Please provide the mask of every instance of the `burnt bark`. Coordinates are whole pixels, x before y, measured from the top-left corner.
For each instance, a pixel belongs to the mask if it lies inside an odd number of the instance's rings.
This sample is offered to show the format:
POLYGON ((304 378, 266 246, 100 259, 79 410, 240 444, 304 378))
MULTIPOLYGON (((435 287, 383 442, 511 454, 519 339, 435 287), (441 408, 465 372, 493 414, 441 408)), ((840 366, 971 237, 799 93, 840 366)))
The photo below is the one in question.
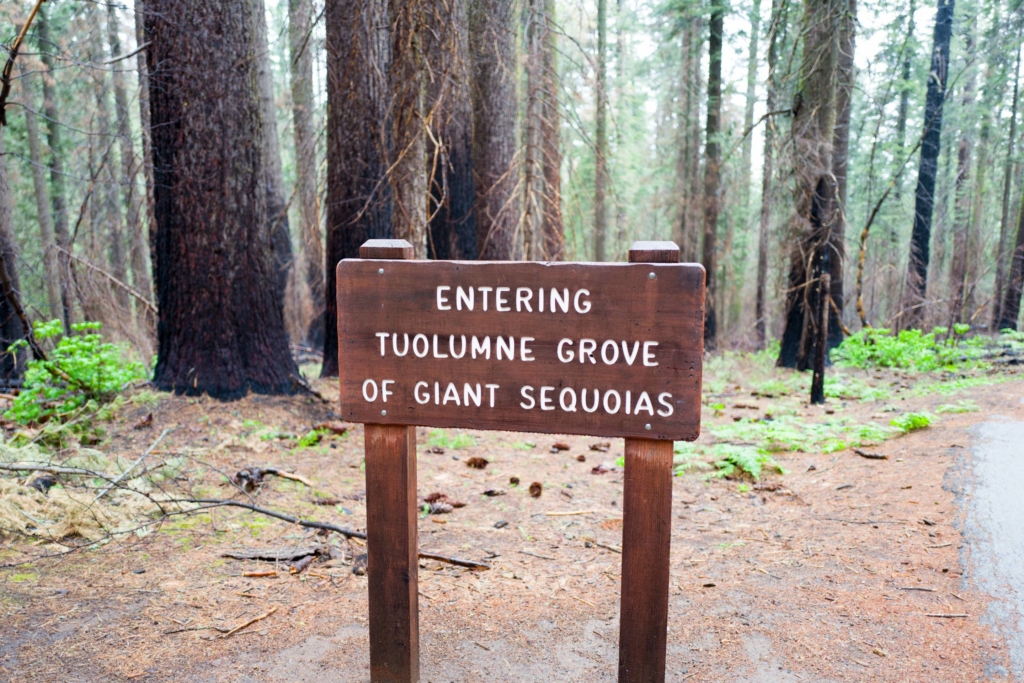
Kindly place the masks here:
POLYGON ((918 180, 915 196, 915 208, 906 286, 907 295, 903 310, 905 321, 899 326, 908 327, 919 326, 923 319, 928 270, 932 220, 935 206, 935 190, 938 158, 940 149, 943 107, 945 101, 954 8, 954 0, 938 0, 931 64, 928 79, 925 112, 925 129, 922 141, 918 180))
POLYGON ((263 144, 267 122, 262 114, 257 68, 260 44, 252 0, 227 0, 217 3, 196 3, 189 0, 150 0, 146 16, 147 64, 149 70, 154 161, 156 230, 156 277, 159 307, 158 336, 159 355, 153 382, 159 388, 192 395, 205 393, 218 398, 235 399, 248 393, 294 393, 297 373, 284 328, 282 300, 275 288, 274 250, 269 218, 263 144))
POLYGON ((17 341, 25 338, 27 331, 8 294, 13 291, 15 297, 20 290, 17 265, 18 255, 14 231, 14 221, 11 189, 9 183, 4 142, 4 131, 7 126, 0 126, 0 258, 2 262, 0 272, 0 283, 4 293, 0 297, 0 387, 7 388, 20 386, 23 380, 27 355, 25 350, 10 351, 10 346, 17 341))
POLYGON ((718 219, 721 206, 721 147, 719 138, 720 126, 722 71, 723 23, 725 9, 722 0, 715 0, 712 6, 709 24, 709 61, 708 94, 705 153, 703 246, 701 262, 706 272, 706 286, 704 340, 705 349, 713 350, 717 347, 716 290, 717 277, 716 258, 718 219))
POLYGON ((368 239, 392 237, 392 194, 387 172, 392 146, 391 128, 388 116, 388 93, 386 76, 389 72, 390 50, 386 0, 347 0, 327 3, 325 11, 327 50, 327 93, 328 97, 327 152, 328 169, 327 188, 326 308, 323 377, 338 376, 336 266, 341 259, 358 257, 360 245, 368 239))
POLYGON ((518 170, 514 164, 516 148, 516 97, 514 3, 510 0, 469 0, 469 46, 472 62, 473 149, 472 160, 475 179, 476 212, 479 258, 490 260, 511 260, 514 256, 515 226, 520 214, 515 192, 518 170))

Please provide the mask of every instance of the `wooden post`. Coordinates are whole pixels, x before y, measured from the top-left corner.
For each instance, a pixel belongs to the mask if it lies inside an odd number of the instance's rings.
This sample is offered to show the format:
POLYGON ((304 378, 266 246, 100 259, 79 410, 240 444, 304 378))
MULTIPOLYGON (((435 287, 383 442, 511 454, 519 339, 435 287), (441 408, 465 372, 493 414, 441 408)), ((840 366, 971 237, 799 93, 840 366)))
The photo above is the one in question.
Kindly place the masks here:
MULTIPOLYGON (((627 438, 625 442, 624 515, 618 679, 619 683, 663 683, 665 679, 671 520, 673 441, 627 438)), ((629 263, 675 263, 679 262, 679 247, 671 242, 635 242, 629 253, 629 263)))
MULTIPOLYGON (((366 479, 370 660, 372 683, 413 683, 419 680, 418 581, 418 556, 416 439, 414 426, 365 424, 365 475, 366 479)), ((414 259, 413 246, 405 240, 369 240, 360 247, 360 257, 367 259, 414 259)), ((344 349, 339 346, 339 368, 345 368, 344 349)))

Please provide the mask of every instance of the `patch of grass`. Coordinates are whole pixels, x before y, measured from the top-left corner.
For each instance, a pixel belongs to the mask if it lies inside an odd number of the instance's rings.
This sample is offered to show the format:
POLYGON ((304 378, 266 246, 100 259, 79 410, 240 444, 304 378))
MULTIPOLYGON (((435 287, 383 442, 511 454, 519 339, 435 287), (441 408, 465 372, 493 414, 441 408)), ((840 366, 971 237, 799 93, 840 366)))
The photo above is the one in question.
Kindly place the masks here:
POLYGON ((527 451, 536 448, 536 444, 531 442, 518 441, 512 444, 512 448, 519 451, 527 451))
POLYGON ((880 367, 932 371, 941 369, 972 368, 984 365, 983 358, 991 341, 983 337, 965 337, 970 326, 957 324, 950 335, 948 328, 937 327, 928 333, 915 329, 899 331, 896 335, 886 328, 867 328, 848 337, 832 353, 832 358, 837 364, 866 369, 880 367))
POLYGON ((890 425, 899 429, 903 432, 907 433, 925 428, 931 425, 935 418, 927 413, 920 413, 910 412, 894 418, 890 421, 890 425))
POLYGON ((131 396, 130 400, 133 404, 151 408, 157 406, 162 399, 159 393, 148 390, 141 390, 131 396))
POLYGON ((8 577, 9 581, 16 583, 36 582, 38 579, 38 575, 34 573, 17 573, 8 577))
POLYGON ((311 430, 298 440, 296 447, 299 448, 311 448, 319 444, 323 438, 328 432, 325 430, 311 430))
POLYGON ((936 412, 940 414, 949 413, 959 414, 960 413, 979 412, 980 408, 973 400, 961 400, 954 404, 942 404, 936 407, 936 412))
POLYGON ((464 433, 457 433, 453 438, 444 430, 436 429, 438 430, 432 430, 428 438, 428 445, 448 449, 465 449, 476 445, 475 441, 472 436, 464 433))
POLYGON ((785 469, 768 454, 753 447, 718 444, 711 448, 711 452, 718 458, 713 464, 718 470, 711 476, 724 477, 748 476, 755 480, 759 479, 765 466, 771 467, 781 474, 785 473, 785 469))
POLYGON ((766 398, 776 398, 790 395, 792 391, 791 387, 784 382, 778 379, 768 379, 761 382, 752 384, 753 391, 753 395, 766 398))
POLYGON ((896 430, 873 423, 851 423, 848 419, 842 418, 823 423, 812 423, 799 416, 780 416, 771 420, 762 420, 747 418, 728 424, 711 426, 709 430, 718 441, 740 446, 750 446, 767 453, 786 452, 831 453, 851 447, 874 444, 896 435, 896 430))

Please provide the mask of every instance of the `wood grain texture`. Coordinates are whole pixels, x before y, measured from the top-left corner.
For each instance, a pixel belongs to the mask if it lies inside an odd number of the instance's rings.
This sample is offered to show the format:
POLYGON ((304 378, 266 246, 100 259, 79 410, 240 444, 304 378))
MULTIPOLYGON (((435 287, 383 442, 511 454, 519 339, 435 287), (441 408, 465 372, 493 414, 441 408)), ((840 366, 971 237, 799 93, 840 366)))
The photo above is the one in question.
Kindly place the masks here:
POLYGON ((365 430, 365 470, 366 482, 370 652, 372 683, 410 683, 419 680, 418 584, 418 537, 416 507, 416 471, 415 428, 408 426, 366 424, 365 430))
MULTIPOLYGON (((655 264, 616 264, 402 261, 387 263, 349 259, 338 265, 339 345, 342 417, 349 421, 537 432, 691 440, 699 436, 704 272, 700 265, 669 263, 667 257, 655 264), (562 338, 574 341, 568 349, 578 353, 582 339, 596 340, 595 363, 561 362, 557 347, 562 338), (588 313, 578 313, 570 302, 569 311, 551 313, 551 288, 572 298, 582 289, 593 306, 588 313), (489 310, 483 311, 481 295, 476 295, 474 309, 456 310, 456 290, 489 286, 489 310), (629 364, 622 345, 631 352, 645 341, 658 342, 652 349, 657 367, 645 367, 639 355, 629 364), (386 379, 393 382, 386 406, 381 395, 369 401, 362 391, 366 379, 380 384, 386 379), (494 402, 468 403, 464 387, 476 388, 496 383, 494 402), (425 357, 416 358, 412 348, 401 358, 406 333, 412 346, 418 333, 431 345, 425 357), (471 359, 472 337, 490 337, 491 357, 471 359), (496 337, 515 338, 514 360, 496 358, 496 337), (602 407, 591 413, 583 409, 581 392, 586 388, 590 405, 597 390, 602 392, 602 407), (494 307, 497 287, 507 287, 510 312, 497 312, 494 307), (531 311, 515 309, 518 288, 532 290, 531 311), (565 389, 576 395, 576 411, 563 409, 560 400, 565 389), (605 341, 613 341, 615 361, 608 365, 600 359, 605 341), (448 312, 437 309, 437 286, 447 286, 448 312), (671 394, 672 415, 660 415, 659 394, 671 394), (540 387, 547 387, 553 409, 541 410, 540 387), (535 407, 527 410, 521 389, 531 386, 535 407), (521 361, 521 343, 526 336, 533 361, 521 361), (387 340, 383 357, 377 332, 397 335, 387 340), (654 410, 641 409, 638 402, 645 391, 654 410), (466 356, 458 360, 450 356, 461 350, 463 334, 466 338, 466 356), (539 312, 538 288, 545 290, 545 312, 539 312), (442 399, 450 382, 459 398, 442 399), (626 391, 630 392, 631 413, 625 415, 626 391), (619 397, 609 396, 609 410, 603 405, 609 390, 619 397)), ((565 394, 566 407, 571 406, 571 394, 565 394)))
POLYGON ((408 259, 410 260, 414 258, 414 246, 404 239, 372 239, 366 241, 360 248, 359 253, 361 258, 368 259, 408 259))
POLYGON ((666 241, 637 241, 631 246, 628 257, 629 263, 677 263, 680 259, 680 249, 674 242, 666 241))
POLYGON ((671 513, 673 445, 671 441, 626 439, 623 511, 623 544, 620 629, 619 683, 661 683, 665 678, 671 513))

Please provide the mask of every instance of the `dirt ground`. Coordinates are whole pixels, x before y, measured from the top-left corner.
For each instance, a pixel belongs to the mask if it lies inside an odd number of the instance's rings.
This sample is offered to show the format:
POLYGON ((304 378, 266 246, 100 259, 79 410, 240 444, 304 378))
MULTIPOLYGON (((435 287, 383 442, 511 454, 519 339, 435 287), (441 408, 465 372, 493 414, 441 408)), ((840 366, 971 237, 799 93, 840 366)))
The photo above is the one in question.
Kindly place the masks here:
MULTIPOLYGON (((829 454, 781 453, 777 458, 788 474, 766 473, 758 483, 711 478, 697 468, 675 478, 667 668, 669 681, 1009 681, 1006 646, 986 616, 989 597, 972 587, 970 545, 961 537, 962 481, 969 471, 969 426, 995 413, 1024 420, 1024 381, 1016 380, 957 393, 955 400, 973 399, 980 411, 942 416, 940 423, 870 448, 890 459, 867 459, 847 450, 829 454)), ((369 680, 366 578, 351 571, 364 546, 235 509, 220 508, 201 516, 171 520, 151 535, 0 570, 0 679, 14 681, 345 682, 369 680), (226 559, 222 553, 244 547, 275 547, 319 542, 336 550, 297 575, 272 562, 226 559), (276 577, 246 578, 243 573, 276 569, 276 577), (274 611, 228 638, 223 632, 274 611)), ((615 466, 623 441, 613 439, 608 453, 589 449, 599 438, 469 432, 474 444, 431 453, 428 429, 419 431, 419 494, 442 492, 467 504, 447 514, 420 517, 421 549, 491 563, 492 570, 474 571, 431 560, 420 562, 421 681, 436 683, 483 681, 614 681, 616 675, 620 570, 622 471, 615 466), (474 455, 491 461, 484 471, 465 466, 474 455), (533 499, 526 490, 531 482, 543 483, 543 495, 533 499), (485 489, 507 490, 505 496, 485 497, 485 489), (549 452, 561 440, 570 450, 549 452)), ((232 403, 161 395, 156 405, 123 407, 100 448, 129 455, 141 453, 165 427, 174 427, 160 451, 199 454, 210 469, 229 473, 250 465, 280 467, 313 480, 317 493, 296 482, 270 478, 257 498, 261 506, 357 529, 365 528, 361 427, 308 448, 244 435, 256 423, 299 435, 331 416, 331 406, 307 397, 252 397, 232 403), (312 505, 314 495, 337 498, 334 506, 312 505), (150 411, 152 426, 132 429, 150 411)), ((894 393, 879 401, 830 401, 826 409, 863 419, 888 420, 885 406, 930 411, 951 397, 914 394, 912 383, 897 375, 873 376, 894 393)), ((710 398, 725 408, 704 411, 708 426, 765 410, 769 400, 723 383, 710 398)), ((47 550, 17 537, 0 539, 0 563, 12 563, 47 550)), ((790 397, 791 408, 810 420, 827 420, 833 414, 790 397)), ((317 386, 330 398, 337 390, 325 381, 317 386)))

